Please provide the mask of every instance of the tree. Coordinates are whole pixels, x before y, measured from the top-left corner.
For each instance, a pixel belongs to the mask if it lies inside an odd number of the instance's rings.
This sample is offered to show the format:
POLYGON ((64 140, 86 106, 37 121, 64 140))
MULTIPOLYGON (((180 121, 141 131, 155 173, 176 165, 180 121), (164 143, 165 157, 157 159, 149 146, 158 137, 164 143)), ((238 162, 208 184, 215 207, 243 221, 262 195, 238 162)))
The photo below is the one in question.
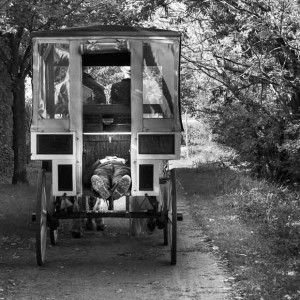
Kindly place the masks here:
POLYGON ((292 174, 296 178, 299 167, 299 145, 294 141, 299 139, 299 109, 300 105, 299 56, 299 37, 300 29, 298 0, 272 0, 268 1, 252 0, 213 0, 211 1, 183 1, 188 8, 185 19, 193 25, 185 32, 188 37, 186 45, 187 51, 183 51, 183 56, 190 69, 194 68, 211 79, 208 86, 200 76, 199 86, 206 86, 207 97, 202 98, 199 113, 209 119, 214 130, 218 135, 219 141, 237 149, 241 155, 242 159, 250 160, 252 168, 259 173, 279 177, 292 174))
POLYGON ((101 0, 30 0, 24 1, 10 0, 0 0, 0 59, 6 69, 11 81, 11 91, 13 95, 13 140, 14 162, 14 169, 12 181, 13 184, 27 182, 26 162, 27 163, 25 115, 25 78, 31 75, 31 57, 32 53, 31 38, 32 31, 46 30, 83 25, 94 23, 107 24, 132 24, 137 23, 138 15, 131 4, 135 2, 133 1, 101 0))

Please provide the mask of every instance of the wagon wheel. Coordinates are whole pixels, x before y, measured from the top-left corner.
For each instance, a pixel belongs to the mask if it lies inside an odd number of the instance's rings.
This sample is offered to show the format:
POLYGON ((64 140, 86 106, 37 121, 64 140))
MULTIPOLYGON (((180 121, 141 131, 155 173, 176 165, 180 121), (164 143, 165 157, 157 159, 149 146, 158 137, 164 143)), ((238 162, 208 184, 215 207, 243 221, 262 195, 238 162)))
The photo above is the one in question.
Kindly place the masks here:
POLYGON ((36 251, 37 265, 42 266, 45 262, 46 247, 47 227, 47 208, 46 189, 46 185, 45 170, 40 169, 38 175, 37 185, 36 204, 36 221, 37 225, 36 230, 36 251))
POLYGON ((175 169, 170 170, 170 180, 167 185, 165 189, 164 198, 164 212, 166 216, 166 225, 164 229, 164 244, 169 246, 171 253, 171 264, 174 265, 176 264, 177 256, 177 209, 176 186, 176 176, 175 169))

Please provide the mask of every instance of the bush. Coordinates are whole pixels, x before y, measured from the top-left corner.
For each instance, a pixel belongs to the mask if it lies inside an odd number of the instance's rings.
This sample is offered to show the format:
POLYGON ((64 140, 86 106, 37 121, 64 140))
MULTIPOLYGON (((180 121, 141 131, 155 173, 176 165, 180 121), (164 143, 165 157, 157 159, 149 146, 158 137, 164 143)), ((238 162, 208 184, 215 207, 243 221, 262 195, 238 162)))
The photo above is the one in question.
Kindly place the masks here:
POLYGON ((236 104, 223 108, 221 115, 216 115, 210 118, 210 124, 214 133, 216 142, 223 144, 234 149, 238 153, 240 162, 247 162, 249 168, 253 174, 261 178, 265 178, 274 180, 278 182, 291 183, 299 182, 300 178, 300 145, 299 141, 300 133, 300 127, 297 123, 293 124, 290 119, 277 117, 264 113, 259 110, 254 109, 250 111, 242 105, 236 104))
POLYGON ((300 254, 300 194, 285 187, 274 185, 265 180, 258 181, 243 173, 234 170, 221 161, 217 162, 198 162, 194 164, 196 172, 209 174, 210 179, 213 184, 213 192, 220 197, 220 201, 231 210, 233 209, 238 218, 256 228, 261 235, 273 239, 275 244, 274 251, 279 252, 284 255, 294 255, 296 256, 300 254))
MULTIPOLYGON (((207 124, 206 124, 200 119, 199 119, 188 123, 188 142, 189 146, 193 146, 206 144, 210 139, 210 130, 207 124)), ((182 134, 182 144, 186 146, 186 124, 184 124, 184 131, 182 134)))

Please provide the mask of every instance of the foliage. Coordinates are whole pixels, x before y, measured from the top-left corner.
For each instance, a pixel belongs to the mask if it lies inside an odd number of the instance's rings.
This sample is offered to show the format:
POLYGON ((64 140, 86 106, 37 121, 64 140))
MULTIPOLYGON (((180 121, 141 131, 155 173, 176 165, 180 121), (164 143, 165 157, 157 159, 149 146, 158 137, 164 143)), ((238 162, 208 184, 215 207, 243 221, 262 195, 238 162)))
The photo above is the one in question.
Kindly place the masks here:
POLYGON ((282 180, 294 181, 298 179, 299 171, 299 149, 297 141, 299 137, 299 108, 300 104, 299 65, 299 44, 300 24, 298 16, 300 8, 297 1, 291 0, 249 1, 230 0, 216 1, 183 1, 188 9, 184 19, 192 26, 186 27, 184 31, 183 48, 184 67, 194 72, 198 71, 203 75, 194 77, 197 84, 205 91, 205 95, 199 90, 198 94, 192 104, 197 115, 205 118, 209 121, 218 140, 226 145, 234 147, 240 155, 241 160, 247 160, 256 174, 282 180), (193 104, 198 101, 197 106, 193 104))
POLYGON ((283 189, 272 189, 274 190, 268 189, 253 189, 247 192, 243 191, 240 192, 236 195, 239 200, 235 202, 237 208, 241 217, 246 221, 257 222, 261 223, 260 234, 265 235, 274 236, 278 247, 278 250, 287 255, 290 253, 294 255, 298 255, 300 248, 299 249, 300 216, 299 209, 300 203, 299 195, 292 193, 288 193, 283 189))
MULTIPOLYGON (((96 23, 101 24, 117 24, 122 25, 137 24, 143 17, 147 17, 149 13, 148 10, 152 7, 147 7, 137 10, 134 1, 128 0, 124 2, 116 0, 76 0, 72 1, 66 0, 39 0, 19 1, 13 0, 9 1, 5 0, 0 0, 0 61, 6 70, 10 81, 11 93, 13 96, 13 138, 14 162, 13 183, 23 182, 27 182, 26 173, 27 152, 26 143, 27 127, 23 125, 26 123, 25 91, 25 78, 31 74, 31 60, 32 52, 31 35, 33 31, 56 29, 66 27, 79 26, 96 23)), ((148 1, 154 5, 156 1, 148 1)), ((140 5, 144 2, 140 0, 140 5)), ((8 145, 9 141, 5 141, 8 145)))
POLYGON ((207 142, 210 138, 210 131, 208 125, 202 120, 197 121, 195 120, 191 120, 193 121, 184 122, 183 126, 185 131, 183 134, 184 144, 186 144, 186 131, 188 134, 188 145, 193 146, 205 144, 207 144, 207 142))
POLYGON ((1 0, 0 5, 0 57, 9 72, 14 91, 31 71, 31 46, 30 39, 32 31, 53 29, 97 23, 103 24, 138 25, 176 30, 182 33, 181 93, 182 111, 198 118, 203 118, 210 124, 217 141, 234 148, 239 153, 241 161, 247 161, 254 174, 293 183, 298 181, 300 167, 299 130, 300 110, 299 45, 300 23, 298 16, 300 8, 297 0, 226 0, 198 1, 176 0, 128 0, 122 1, 78 0, 74 1, 62 0, 57 1, 51 0, 42 1, 30 0, 25 2, 1 0))

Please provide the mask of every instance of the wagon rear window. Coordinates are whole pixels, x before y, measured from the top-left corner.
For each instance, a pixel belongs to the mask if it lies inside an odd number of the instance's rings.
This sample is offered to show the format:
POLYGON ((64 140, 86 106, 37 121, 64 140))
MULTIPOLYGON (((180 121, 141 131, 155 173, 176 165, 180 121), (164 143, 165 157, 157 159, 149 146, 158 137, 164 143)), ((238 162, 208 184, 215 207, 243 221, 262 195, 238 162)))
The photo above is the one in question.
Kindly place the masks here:
POLYGON ((171 134, 140 134, 139 137, 139 154, 175 154, 175 136, 171 134))
POLYGON ((70 164, 71 165, 64 164, 66 165, 61 164, 63 165, 58 165, 58 190, 61 191, 72 191, 73 187, 72 169, 72 165, 70 164))
POLYGON ((40 98, 38 106, 38 115, 39 119, 69 119, 70 86, 69 77, 69 58, 70 56, 68 44, 50 44, 45 43, 40 45, 41 67, 40 71, 41 79, 40 77, 41 89, 40 98))
POLYGON ((139 166, 139 190, 144 191, 152 191, 154 187, 153 176, 154 170, 154 166, 151 164, 144 164, 139 166))
POLYGON ((50 154, 57 155, 61 154, 64 155, 73 154, 73 135, 69 134, 38 134, 37 137, 37 154, 50 154))
POLYGON ((143 118, 159 118, 172 119, 174 116, 174 93, 176 74, 174 67, 174 44, 160 43, 150 42, 152 43, 144 43, 143 48, 143 118))

